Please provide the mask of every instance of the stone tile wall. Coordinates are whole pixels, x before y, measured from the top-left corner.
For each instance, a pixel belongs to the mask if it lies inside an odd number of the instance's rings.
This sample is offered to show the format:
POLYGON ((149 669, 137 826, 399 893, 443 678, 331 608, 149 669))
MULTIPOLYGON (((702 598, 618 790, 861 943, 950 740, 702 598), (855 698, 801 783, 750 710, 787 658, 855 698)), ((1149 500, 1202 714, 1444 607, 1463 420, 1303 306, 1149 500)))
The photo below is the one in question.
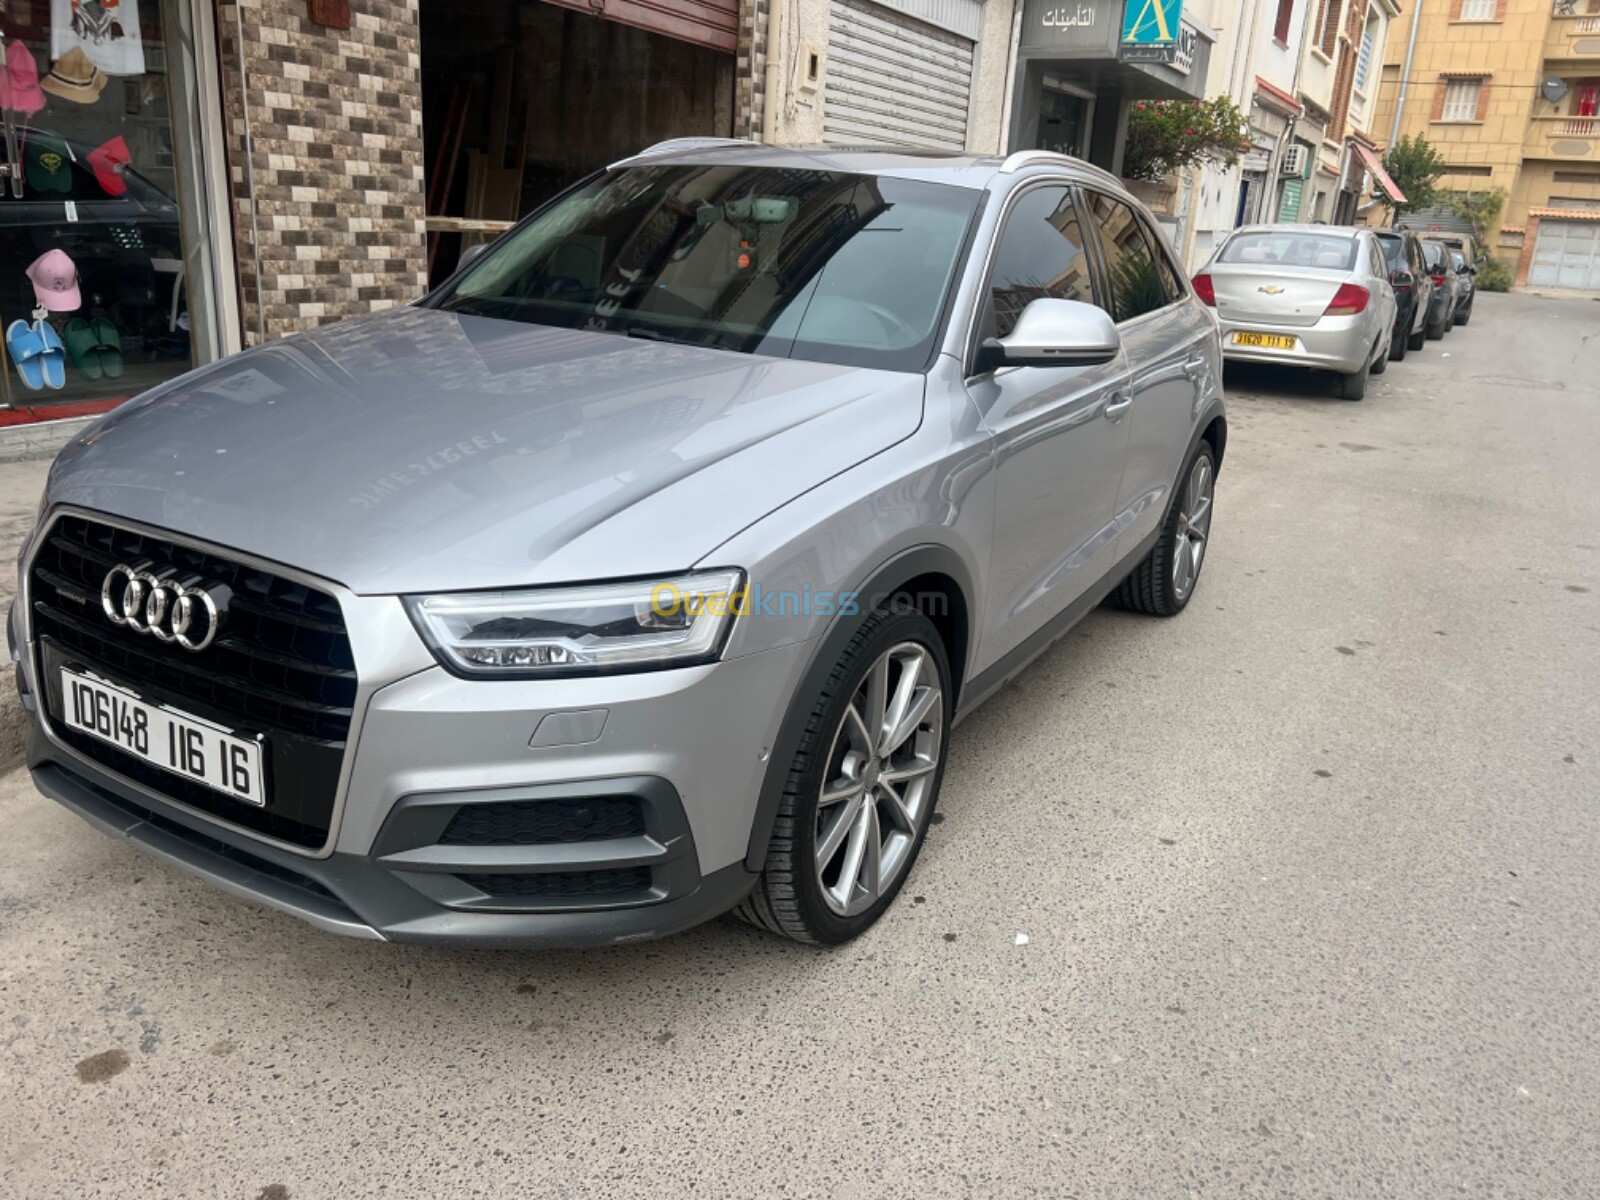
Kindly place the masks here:
POLYGON ((418 0, 352 0, 350 29, 328 29, 310 21, 306 0, 237 0, 218 4, 217 21, 242 320, 246 345, 344 318, 394 307, 422 295, 427 286, 418 0))

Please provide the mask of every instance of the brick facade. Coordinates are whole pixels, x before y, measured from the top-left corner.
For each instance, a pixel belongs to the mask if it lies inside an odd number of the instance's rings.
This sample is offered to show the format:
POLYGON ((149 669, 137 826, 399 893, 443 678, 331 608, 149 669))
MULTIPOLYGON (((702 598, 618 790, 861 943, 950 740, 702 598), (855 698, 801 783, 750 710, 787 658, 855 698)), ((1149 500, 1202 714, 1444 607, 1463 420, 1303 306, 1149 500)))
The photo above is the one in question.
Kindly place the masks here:
POLYGON ((770 0, 741 0, 735 72, 734 136, 760 140, 763 128, 770 0))
POLYGON ((332 29, 311 23, 306 0, 239 0, 218 4, 217 21, 242 323, 246 344, 405 303, 427 290, 418 0, 352 0, 350 29, 332 29))

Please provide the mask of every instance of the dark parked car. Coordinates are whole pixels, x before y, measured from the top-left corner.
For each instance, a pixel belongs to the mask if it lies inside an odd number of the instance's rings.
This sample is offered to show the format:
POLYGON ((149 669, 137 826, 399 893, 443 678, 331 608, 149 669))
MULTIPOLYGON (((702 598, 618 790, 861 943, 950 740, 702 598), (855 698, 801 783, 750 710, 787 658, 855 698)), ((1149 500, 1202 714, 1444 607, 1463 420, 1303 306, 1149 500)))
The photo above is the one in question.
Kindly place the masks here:
POLYGON ((1460 280, 1464 277, 1457 273, 1450 248, 1432 239, 1421 242, 1427 270, 1436 291, 1427 311, 1425 335, 1428 340, 1439 340, 1454 326, 1461 293, 1460 280))
POLYGON ((1459 293, 1454 320, 1457 325, 1466 325, 1470 317, 1475 296, 1475 281, 1476 267, 1468 261, 1465 254, 1460 249, 1450 248, 1450 256, 1458 277, 1459 293))
POLYGON ((1390 271, 1390 280, 1396 299, 1396 317, 1389 353, 1392 360, 1402 360, 1409 349, 1422 349, 1425 337, 1425 326, 1434 290, 1420 239, 1412 232, 1382 230, 1376 234, 1390 271))

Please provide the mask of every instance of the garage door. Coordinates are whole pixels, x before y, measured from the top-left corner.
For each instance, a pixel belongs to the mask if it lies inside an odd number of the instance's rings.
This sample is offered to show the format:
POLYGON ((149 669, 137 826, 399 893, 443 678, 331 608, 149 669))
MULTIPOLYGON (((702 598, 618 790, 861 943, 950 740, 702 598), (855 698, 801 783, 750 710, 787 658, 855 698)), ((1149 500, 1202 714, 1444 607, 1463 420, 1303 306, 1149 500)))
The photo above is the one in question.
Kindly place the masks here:
POLYGON ((974 40, 866 0, 831 0, 823 117, 824 141, 837 144, 886 144, 960 151, 965 150, 974 40))
POLYGON ((1572 221, 1541 219, 1528 278, 1530 285, 1600 291, 1600 221, 1572 221))

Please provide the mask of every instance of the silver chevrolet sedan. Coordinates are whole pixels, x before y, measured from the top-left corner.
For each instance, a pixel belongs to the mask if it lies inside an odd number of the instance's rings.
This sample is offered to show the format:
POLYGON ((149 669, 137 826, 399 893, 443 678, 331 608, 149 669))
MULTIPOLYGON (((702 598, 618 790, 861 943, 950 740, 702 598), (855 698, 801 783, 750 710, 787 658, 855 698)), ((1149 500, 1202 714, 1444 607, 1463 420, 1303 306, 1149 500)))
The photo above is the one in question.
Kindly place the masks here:
POLYGON ((1338 375, 1340 395, 1351 401, 1364 398, 1368 376, 1386 371, 1396 305, 1382 248, 1370 230, 1318 225, 1247 226, 1234 232, 1193 282, 1197 295, 1217 310, 1225 359, 1283 364, 1332 371, 1338 375))
MULTIPOLYGON (((602 944, 659 936, 729 911, 801 942, 841 943, 877 921, 909 876, 934 816, 953 727, 1102 601, 1167 618, 1185 609, 1200 582, 1226 439, 1216 323, 1188 286, 1158 225, 1117 179, 1082 162, 1033 150, 1002 159, 694 141, 664 145, 596 173, 541 209, 420 303, 261 346, 146 393, 111 413, 61 452, 23 560, 10 640, 30 726, 28 760, 38 787, 99 827, 238 894, 357 938, 499 946, 602 944)), ((987 795, 993 820, 1021 819, 987 795)))

